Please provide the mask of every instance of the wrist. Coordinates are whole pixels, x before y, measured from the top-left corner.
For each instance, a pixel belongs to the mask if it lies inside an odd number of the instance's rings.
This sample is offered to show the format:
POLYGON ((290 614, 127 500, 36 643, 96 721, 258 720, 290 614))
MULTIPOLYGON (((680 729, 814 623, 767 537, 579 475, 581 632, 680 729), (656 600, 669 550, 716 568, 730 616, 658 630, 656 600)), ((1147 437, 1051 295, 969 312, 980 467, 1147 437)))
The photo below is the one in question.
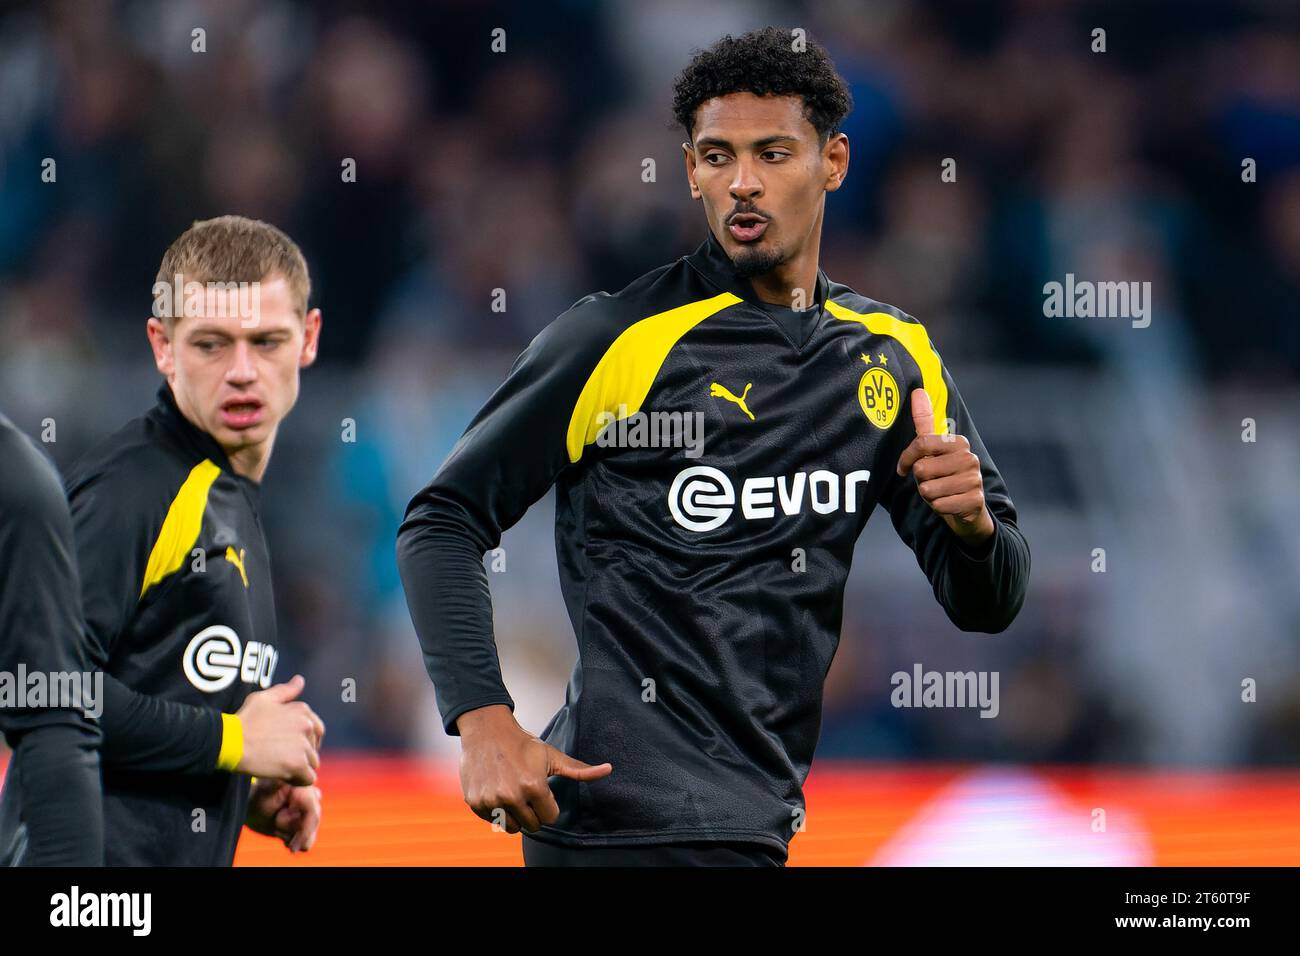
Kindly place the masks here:
POLYGON ((514 725, 513 713, 509 707, 503 704, 493 704, 469 710, 457 717, 455 723, 458 732, 464 742, 469 741, 507 729, 514 725))
POLYGON ((977 557, 984 557, 991 552, 996 534, 996 523, 986 506, 980 520, 974 523, 967 525, 960 523, 952 529, 958 538, 959 544, 967 554, 977 557))

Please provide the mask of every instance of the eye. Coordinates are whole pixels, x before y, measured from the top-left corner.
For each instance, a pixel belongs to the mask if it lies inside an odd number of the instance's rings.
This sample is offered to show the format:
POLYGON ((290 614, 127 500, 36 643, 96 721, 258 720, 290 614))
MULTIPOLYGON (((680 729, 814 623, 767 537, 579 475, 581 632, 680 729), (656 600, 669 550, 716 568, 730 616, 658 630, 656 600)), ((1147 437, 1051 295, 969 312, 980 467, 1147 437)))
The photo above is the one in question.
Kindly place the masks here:
POLYGON ((726 160, 727 158, 726 154, 720 153, 709 153, 704 157, 707 164, 716 166, 722 164, 713 162, 714 159, 726 160))
POLYGON ((195 347, 200 351, 206 354, 210 354, 214 352, 220 347, 218 342, 214 340, 200 340, 195 343, 195 347))
POLYGON ((761 155, 765 157, 771 156, 776 158, 776 162, 786 158, 792 155, 787 152, 779 150, 766 150, 761 155))

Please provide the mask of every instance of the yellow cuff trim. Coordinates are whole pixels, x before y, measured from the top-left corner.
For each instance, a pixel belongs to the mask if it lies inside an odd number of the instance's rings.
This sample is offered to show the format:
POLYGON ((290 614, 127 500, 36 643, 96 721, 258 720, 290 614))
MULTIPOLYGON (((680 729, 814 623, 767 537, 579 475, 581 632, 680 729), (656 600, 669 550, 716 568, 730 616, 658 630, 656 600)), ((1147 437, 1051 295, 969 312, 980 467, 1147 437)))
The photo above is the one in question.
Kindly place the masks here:
POLYGON ((217 770, 233 772, 237 767, 242 758, 244 745, 242 723, 239 717, 234 714, 222 713, 222 741, 217 763, 217 770))

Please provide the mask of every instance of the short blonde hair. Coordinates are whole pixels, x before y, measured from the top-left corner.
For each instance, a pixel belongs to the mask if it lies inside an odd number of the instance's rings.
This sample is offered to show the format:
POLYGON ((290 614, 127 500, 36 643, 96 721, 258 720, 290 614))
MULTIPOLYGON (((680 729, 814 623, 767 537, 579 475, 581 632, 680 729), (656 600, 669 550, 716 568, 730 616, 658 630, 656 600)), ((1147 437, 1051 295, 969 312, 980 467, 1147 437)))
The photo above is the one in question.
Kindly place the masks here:
MULTIPOLYGON (((305 316, 311 289, 310 277, 305 259, 300 249, 283 231, 266 222, 235 215, 226 215, 206 220, 196 221, 172 243, 163 256, 155 282, 169 286, 179 274, 183 283, 236 282, 257 282, 277 274, 283 276, 288 285, 300 317, 305 316)), ((174 316, 163 316, 163 320, 170 328, 176 322, 174 316)))

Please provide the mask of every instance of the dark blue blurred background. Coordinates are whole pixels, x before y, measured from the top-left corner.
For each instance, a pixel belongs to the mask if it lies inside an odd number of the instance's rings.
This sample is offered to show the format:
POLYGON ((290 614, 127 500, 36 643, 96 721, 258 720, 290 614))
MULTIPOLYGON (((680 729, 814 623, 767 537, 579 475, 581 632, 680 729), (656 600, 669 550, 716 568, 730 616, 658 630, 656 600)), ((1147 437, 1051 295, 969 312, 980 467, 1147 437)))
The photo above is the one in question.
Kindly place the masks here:
MULTIPOLYGON (((46 418, 58 424, 49 452, 61 466, 151 402, 156 379, 143 329, 161 253, 192 220, 234 212, 275 222, 303 246, 325 321, 321 363, 305 374, 302 401, 283 429, 264 488, 282 626, 281 679, 300 669, 334 746, 455 750, 441 731, 394 567, 394 535, 403 510, 531 336, 583 294, 621 288, 638 275, 692 250, 706 235, 702 211, 689 198, 668 106, 672 79, 695 48, 767 23, 803 28, 826 45, 854 91, 847 185, 828 199, 822 264, 831 277, 919 317, 942 353, 1013 493, 1035 557, 1030 599, 1015 626, 996 638, 955 632, 883 514, 871 522, 855 560, 840 651, 830 675, 820 755, 1217 765, 1292 762, 1300 755, 1300 551, 1293 520, 1300 478, 1300 21, 1293 3, 801 3, 712 0, 527 3, 98 2, 10 3, 0 15, 0 408, 37 438, 46 418), (889 674, 920 661, 928 669, 998 669, 1001 718, 891 708, 889 674), (1081 278, 1151 281, 1155 308, 1148 329, 1121 320, 1045 318, 1042 285, 1072 272, 1081 278), (1240 702, 1244 677, 1260 681, 1259 703, 1240 702), (57 160, 57 183, 40 181, 43 158, 57 160), (343 703, 340 682, 357 679, 358 702, 343 703), (941 161, 957 160, 957 182, 940 182, 941 161), (491 52, 491 30, 505 29, 506 52, 491 52), (194 28, 206 30, 206 53, 191 52, 194 28), (343 159, 356 160, 357 182, 341 181, 343 159), (1106 29, 1106 53, 1091 52, 1096 27, 1106 29), (1242 182, 1243 159, 1256 161, 1257 182, 1242 182), (505 313, 491 311, 493 289, 508 294, 505 313), (1093 572, 1095 548, 1106 549, 1106 573, 1093 572), (655 182, 642 180, 643 159, 656 160, 655 182), (1244 418, 1255 421, 1257 441, 1242 441, 1244 418), (340 439, 350 417, 358 441, 340 439)), ((491 575, 503 663, 521 723, 538 733, 559 704, 575 647, 556 581, 548 498, 506 537, 507 571, 491 575)))

